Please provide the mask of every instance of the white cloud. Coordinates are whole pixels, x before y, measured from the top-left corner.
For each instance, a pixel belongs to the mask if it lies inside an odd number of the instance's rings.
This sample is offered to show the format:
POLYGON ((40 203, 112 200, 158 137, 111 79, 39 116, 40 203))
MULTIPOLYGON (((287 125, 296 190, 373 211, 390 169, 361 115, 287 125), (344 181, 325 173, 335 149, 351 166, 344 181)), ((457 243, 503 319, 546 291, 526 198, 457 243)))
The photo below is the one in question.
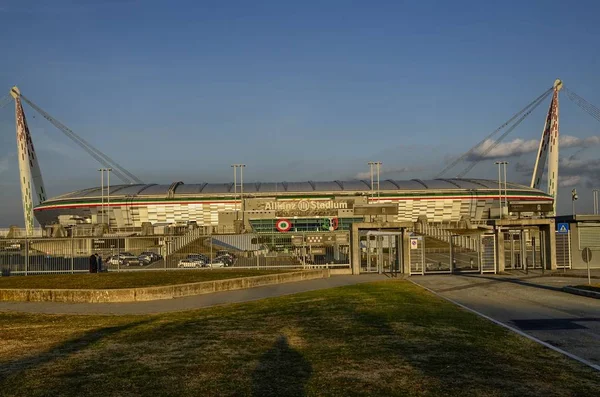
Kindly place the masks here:
POLYGON ((579 176, 565 176, 563 177, 559 176, 558 186, 561 187, 570 187, 578 185, 580 183, 582 178, 579 176))
MULTIPOLYGON (((491 149, 490 148, 495 145, 496 141, 489 139, 485 141, 470 154, 467 159, 469 161, 478 161, 482 159, 488 159, 514 157, 529 153, 536 153, 539 147, 539 140, 525 140, 518 138, 511 141, 500 143, 491 149)), ((600 145, 600 136, 593 136, 585 138, 580 138, 567 135, 561 135, 559 139, 559 144, 560 148, 572 148, 577 147, 584 148, 592 146, 600 145)))

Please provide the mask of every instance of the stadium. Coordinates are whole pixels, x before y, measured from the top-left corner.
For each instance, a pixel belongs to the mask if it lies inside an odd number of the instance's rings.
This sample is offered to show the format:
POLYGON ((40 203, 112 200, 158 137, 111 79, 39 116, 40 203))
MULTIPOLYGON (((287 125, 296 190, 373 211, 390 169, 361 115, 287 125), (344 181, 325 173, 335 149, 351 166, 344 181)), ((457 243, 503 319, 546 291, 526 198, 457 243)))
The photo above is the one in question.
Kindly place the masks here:
POLYGON ((540 190, 509 182, 499 190, 498 181, 478 179, 388 180, 379 182, 379 189, 375 190, 369 180, 318 182, 245 183, 243 187, 229 183, 185 184, 179 181, 170 185, 149 184, 117 185, 108 188, 95 187, 68 193, 47 200, 33 209, 35 217, 42 226, 60 224, 65 226, 81 223, 93 224, 106 223, 111 229, 140 228, 143 224, 184 226, 193 223, 201 227, 211 227, 215 232, 234 233, 242 230, 258 232, 323 231, 330 229, 349 230, 352 223, 368 221, 370 216, 354 209, 371 204, 389 204, 391 210, 386 215, 386 222, 414 222, 425 216, 429 222, 442 223, 458 221, 467 218, 473 221, 481 221, 497 217, 499 198, 508 202, 552 203, 553 198, 540 190))

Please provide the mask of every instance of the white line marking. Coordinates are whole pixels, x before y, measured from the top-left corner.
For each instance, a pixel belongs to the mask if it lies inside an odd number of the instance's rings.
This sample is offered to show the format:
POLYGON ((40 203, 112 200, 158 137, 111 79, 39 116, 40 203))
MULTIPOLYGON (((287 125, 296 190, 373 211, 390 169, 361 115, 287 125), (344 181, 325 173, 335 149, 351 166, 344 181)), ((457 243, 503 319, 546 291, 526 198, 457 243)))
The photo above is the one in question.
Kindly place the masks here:
POLYGON ((597 365, 580 357, 568 352, 541 340, 522 331, 490 317, 451 299, 440 294, 439 294, 431 289, 419 284, 414 281, 409 279, 409 281, 418 286, 425 289, 433 294, 458 306, 503 327, 531 340, 577 361, 590 367, 600 372, 600 365, 597 365))

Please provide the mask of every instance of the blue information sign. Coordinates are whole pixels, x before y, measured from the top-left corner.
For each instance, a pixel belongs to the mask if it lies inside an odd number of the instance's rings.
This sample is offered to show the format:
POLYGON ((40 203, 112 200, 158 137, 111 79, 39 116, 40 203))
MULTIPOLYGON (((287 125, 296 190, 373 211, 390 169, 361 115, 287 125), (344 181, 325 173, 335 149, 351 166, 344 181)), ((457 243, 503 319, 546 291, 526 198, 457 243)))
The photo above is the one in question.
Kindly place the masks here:
POLYGON ((557 226, 557 232, 560 234, 567 234, 569 231, 569 224, 567 223, 558 223, 557 226))

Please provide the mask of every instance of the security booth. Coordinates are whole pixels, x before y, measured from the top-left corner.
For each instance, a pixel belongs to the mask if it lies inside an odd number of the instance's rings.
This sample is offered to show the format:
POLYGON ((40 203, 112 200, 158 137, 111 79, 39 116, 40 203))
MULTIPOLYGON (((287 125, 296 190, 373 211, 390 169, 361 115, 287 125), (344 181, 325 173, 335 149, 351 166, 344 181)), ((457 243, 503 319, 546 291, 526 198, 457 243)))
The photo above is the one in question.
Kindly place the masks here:
POLYGON ((600 269, 600 215, 583 215, 556 216, 557 261, 560 264, 559 268, 570 269, 587 269, 587 265, 582 258, 582 253, 585 248, 590 248, 592 255, 591 260, 589 264, 591 269, 600 269))
POLYGON ((384 273, 397 274, 410 272, 409 265, 410 260, 409 247, 409 233, 406 231, 414 225, 410 222, 361 222, 352 224, 351 235, 351 256, 352 274, 371 273, 384 273))

